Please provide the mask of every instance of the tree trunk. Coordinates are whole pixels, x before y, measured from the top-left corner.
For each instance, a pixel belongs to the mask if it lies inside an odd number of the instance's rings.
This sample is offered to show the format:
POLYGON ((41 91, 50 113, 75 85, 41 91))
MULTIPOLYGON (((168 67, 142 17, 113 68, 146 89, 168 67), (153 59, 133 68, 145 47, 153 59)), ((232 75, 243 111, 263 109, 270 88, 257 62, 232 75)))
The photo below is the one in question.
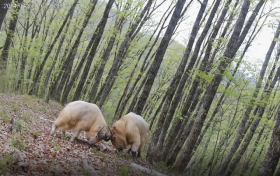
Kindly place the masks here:
MULTIPOLYGON (((202 140, 204 135, 208 129, 210 125, 210 124, 218 112, 223 101, 225 96, 225 94, 229 87, 232 81, 232 79, 230 79, 226 85, 225 88, 225 90, 219 99, 217 104, 207 124, 200 135, 197 142, 196 141, 196 146, 198 146, 202 140)), ((256 29, 258 25, 258 23, 257 23, 251 35, 246 44, 238 62, 235 67, 231 76, 234 77, 247 51, 251 45, 253 41, 257 35, 260 31, 262 27, 260 27, 256 32, 256 29)), ((236 2, 235 6, 235 8, 237 4, 236 2)))
POLYGON ((273 175, 275 171, 277 165, 279 161, 280 153, 280 114, 280 109, 279 107, 278 113, 278 117, 275 123, 275 125, 273 131, 268 149, 263 163, 261 168, 258 174, 258 176, 264 176, 273 175))
POLYGON ((54 58, 51 66, 48 73, 46 78, 44 82, 44 87, 41 93, 41 96, 44 96, 45 90, 47 89, 48 83, 50 78, 55 65, 56 65, 56 63, 58 59, 59 54, 62 48, 66 35, 66 34, 68 31, 69 26, 72 18, 73 12, 70 17, 64 33, 64 34, 61 39, 60 43, 56 52, 56 54, 54 58))
MULTIPOLYGON (((144 59, 144 60, 140 69, 140 72, 137 77, 136 80, 132 86, 132 87, 129 92, 122 96, 116 109, 115 116, 114 118, 119 117, 122 115, 126 105, 131 96, 133 92, 135 87, 141 78, 143 74, 147 67, 147 65, 146 63, 148 59, 150 54, 153 49, 159 38, 160 34, 164 28, 163 27, 163 26, 170 15, 174 8, 171 8, 170 12, 167 14, 168 11, 166 11, 162 17, 159 23, 153 33, 150 37, 147 43, 141 53, 138 57, 137 63, 134 68, 134 70, 135 70, 138 64, 138 63, 149 46, 150 48, 147 54, 144 59), (155 40, 154 37, 154 36, 158 30, 158 29, 161 26, 157 36, 156 36, 155 40), (154 40, 153 42, 154 43, 150 46, 152 40, 153 38, 154 40), (162 23, 162 27, 161 24, 161 22, 164 18, 164 22, 162 23), (164 15, 168 14, 167 15, 167 16, 164 15)), ((169 7, 170 8, 172 4, 172 2, 169 7)))
MULTIPOLYGON (((114 46, 115 41, 116 39, 116 35, 118 35, 122 29, 125 22, 125 15, 123 15, 120 20, 116 20, 114 27, 113 33, 109 40, 108 44, 101 57, 101 62, 98 68, 98 70, 95 77, 94 82, 92 86, 91 90, 89 94, 89 100, 87 101, 92 102, 96 97, 96 96, 99 84, 100 84, 103 72, 104 72, 105 66, 109 58, 111 52, 114 46)), ((131 4, 129 3, 127 3, 125 9, 127 10, 129 9, 131 4)))
MULTIPOLYGON (((236 9, 238 9, 239 1, 240 0, 236 0, 235 5, 234 3, 234 7, 228 19, 223 31, 222 32, 219 38, 226 38, 226 35, 227 33, 230 34, 230 32, 228 32, 231 24, 232 24, 232 20, 233 21, 236 14, 236 9)), ((216 55, 220 49, 224 47, 223 44, 222 40, 218 40, 218 43, 216 47, 211 55, 211 57, 206 67, 207 68, 207 72, 209 72, 210 71, 215 59, 216 55)))
MULTIPOLYGON (((1 70, 4 71, 6 69, 9 55, 9 51, 11 43, 13 39, 15 30, 16 28, 18 17, 19 12, 21 5, 23 1, 24 0, 15 0, 14 3, 15 3, 12 8, 12 16, 9 24, 7 36, 3 47, 2 53, 0 57, 1 62, 0 65, 0 72, 1 70)), ((0 5, 2 5, 1 3, 0 5)), ((2 10, 1 8, 0 10, 2 10)))
POLYGON ((151 120, 150 124, 149 129, 152 130, 153 125, 157 115, 158 115, 159 112, 162 107, 167 95, 165 95, 162 100, 159 106, 156 110, 154 115, 151 119, 151 120))
MULTIPOLYGON (((32 46, 33 42, 36 41, 35 38, 35 36, 37 40, 39 38, 39 33, 41 28, 38 26, 41 26, 44 18, 46 17, 47 10, 48 8, 45 9, 41 18, 41 20, 39 24, 36 23, 40 12, 42 11, 43 4, 45 3, 45 0, 42 0, 42 1, 37 12, 37 13, 33 19, 31 23, 32 27, 31 36, 31 41, 29 41, 29 45, 26 51, 29 51, 32 46)), ((26 80, 30 80, 33 67, 34 57, 32 57, 31 60, 28 65, 30 65, 27 70, 27 76, 26 80)), ((27 55, 25 54, 23 59, 22 60, 26 61, 27 59, 27 55)), ((25 87, 28 89, 28 88, 30 84, 29 82, 25 87)), ((50 25, 51 21, 51 19, 49 23, 50 25)), ((50 2, 49 7, 51 4, 50 2)), ((54 14, 54 11, 53 12, 54 14)), ((36 49, 36 46, 35 47, 36 49)))
MULTIPOLYGON (((186 0, 179 0, 177 3, 168 26, 162 39, 156 53, 154 60, 149 69, 147 75, 147 79, 141 94, 135 107, 134 110, 137 114, 141 114, 145 103, 147 99, 156 76, 162 61, 167 48, 170 41, 173 33, 179 20, 181 17, 181 13, 186 0)), ((168 98, 169 97, 167 97, 166 102, 168 98)))
POLYGON ((227 176, 230 176, 234 170, 239 161, 247 149, 250 143, 258 125, 264 113, 264 111, 268 103, 271 92, 275 85, 280 75, 280 67, 278 68, 273 80, 271 80, 272 78, 273 73, 275 69, 277 62, 279 58, 280 52, 278 52, 278 54, 272 69, 271 70, 270 74, 263 92, 261 97, 261 101, 263 100, 265 101, 261 104, 263 105, 257 105, 259 106, 258 115, 256 119, 253 123, 248 134, 247 134, 239 151, 234 158, 231 163, 227 172, 226 173, 227 176), (269 84, 270 82, 270 86, 269 84))
MULTIPOLYGON (((31 8, 28 8, 27 17, 25 24, 24 39, 23 38, 22 53, 20 65, 18 82, 16 88, 19 91, 21 84, 24 79, 24 73, 26 64, 27 54, 27 46, 26 48, 28 33, 30 27, 29 24, 30 14, 31 8)), ((1 3, 0 5, 1 7, 1 3)))
MULTIPOLYGON (((246 125, 246 123, 253 108, 253 104, 255 103, 255 99, 256 99, 259 93, 259 92, 266 69, 271 56, 271 55, 276 43, 277 42, 273 41, 272 42, 268 51, 266 55, 266 57, 261 70, 260 75, 256 84, 256 87, 251 99, 249 105, 246 110, 246 111, 243 116, 243 118, 239 126, 238 132, 235 138, 231 148, 222 165, 219 170, 218 175, 223 175, 225 172, 232 158, 232 157, 238 148, 247 130, 246 125)), ((276 32, 274 36, 274 38, 277 38, 279 36, 280 30, 280 22, 276 32)), ((260 8, 261 6, 264 2, 262 1, 260 1, 256 8, 260 8)), ((253 13, 253 15, 257 15, 257 13, 253 13)))
MULTIPOLYGON (((183 89, 192 69, 196 61, 198 62, 199 59, 198 56, 202 43, 204 40, 209 30, 213 20, 216 12, 219 6, 221 1, 220 0, 216 0, 216 1, 203 30, 202 33, 198 39, 193 53, 187 68, 184 73, 179 86, 178 86, 176 94, 173 101, 172 102, 172 106, 169 110, 167 117, 165 118, 163 126, 162 126, 159 138, 156 149, 158 150, 157 157, 163 156, 158 152, 160 152, 169 127, 173 116, 182 96, 183 89)), ((189 94, 195 95, 199 82, 198 81, 200 78, 197 76, 194 81, 193 83, 193 87, 190 92, 189 94)), ((205 56, 200 66, 200 70, 204 70, 204 66, 208 63, 205 56)), ((198 90, 198 94, 197 99, 198 101, 199 96, 203 91, 204 90, 198 90)), ((205 6, 206 8, 206 4, 204 4, 205 6)), ((186 114, 181 113, 184 115, 186 114)), ((191 99, 193 98, 192 96, 191 99)))
MULTIPOLYGON (((194 119, 192 117, 191 119, 191 114, 195 109, 196 106, 199 100, 199 95, 201 94, 203 90, 201 89, 197 89, 196 93, 195 91, 194 101, 191 106, 189 110, 190 111, 186 111, 182 110, 185 113, 181 115, 188 117, 184 120, 182 127, 184 127, 181 134, 180 132, 175 139, 176 142, 172 143, 167 143, 169 144, 164 147, 168 148, 168 147, 172 148, 172 151, 168 153, 167 153, 165 149, 163 155, 167 155, 167 157, 165 161, 168 166, 172 166, 172 165, 175 161, 177 156, 185 142, 191 131, 192 127, 194 123, 194 119), (187 125, 186 127, 184 126, 187 125)), ((194 118, 197 114, 197 111, 194 116, 194 118)), ((164 157, 163 158, 164 160, 164 157)))
MULTIPOLYGON (((199 29, 199 24, 206 7, 208 0, 204 0, 203 4, 202 4, 197 16, 194 26, 193 26, 189 41, 187 46, 183 57, 181 62, 171 83, 167 91, 167 97, 164 104, 159 120, 158 120, 155 132, 153 134, 151 142, 146 156, 153 160, 155 156, 157 156, 163 141, 161 140, 159 143, 159 139, 165 138, 164 137, 164 135, 161 135, 163 125, 164 125, 167 113, 171 103, 173 97, 180 81, 182 76, 191 51, 191 49, 194 43, 195 38, 199 29)), ((144 91, 143 91, 139 101, 138 102, 139 106, 142 100, 141 99, 145 100, 145 96, 144 91)), ((192 68, 194 61, 193 64, 189 64, 188 68, 192 68)), ((149 85, 147 83, 147 87, 150 89, 149 85)), ((159 65, 162 62, 160 61, 159 65)), ((144 103, 146 102, 142 102, 142 104, 144 103)), ((157 72, 153 73, 156 74, 157 72)), ((147 93, 146 98, 148 95, 147 93)))
POLYGON ((38 68, 35 72, 36 72, 33 79, 33 82, 28 93, 28 95, 31 95, 33 92, 33 90, 38 81, 38 79, 41 73, 42 72, 46 62, 48 58, 51 53, 54 46, 62 32, 63 29, 67 22, 70 15, 76 6, 78 2, 78 0, 75 0, 68 12, 57 34, 54 39, 54 40, 48 49, 44 57, 42 62, 38 68))
POLYGON ((137 63, 133 69, 130 76, 129 81, 127 83, 123 93, 120 99, 116 109, 114 117, 112 121, 112 124, 117 120, 121 118, 122 114, 120 113, 119 109, 124 109, 124 105, 123 102, 126 95, 127 95, 128 89, 133 78, 135 71, 136 68, 138 64, 138 61, 137 63))
MULTIPOLYGON (((214 28, 214 30, 212 34, 209 38, 207 43, 208 43, 204 57, 202 62, 200 65, 200 70, 204 70, 206 64, 209 59, 210 54, 212 46, 212 40, 215 39, 227 12, 228 8, 228 4, 229 5, 231 1, 227 1, 227 2, 223 11, 219 18, 217 23, 214 28)), ((187 124, 188 119, 187 119, 182 123, 181 123, 179 118, 175 118, 174 122, 170 131, 167 139, 165 142, 163 150, 162 159, 166 160, 167 155, 169 152, 169 147, 167 146, 171 146, 176 135, 181 137, 179 130, 182 131, 185 127, 186 122, 187 124), (180 124, 184 124, 183 126, 180 124)), ((193 104, 193 100, 195 100, 195 97, 199 98, 199 95, 194 97, 192 96, 194 96, 198 86, 198 81, 199 77, 198 76, 195 80, 189 93, 182 111, 182 116, 185 118, 189 118, 188 115, 188 108, 189 110, 191 104, 193 104)), ((173 160, 168 162, 170 163, 174 162, 173 160)), ((169 112, 168 115, 172 115, 175 113, 170 114, 169 112)), ((170 109, 172 109, 174 108, 172 108, 173 104, 170 109)))
MULTIPOLYGON (((216 72, 201 101, 203 102, 199 108, 195 121, 190 134, 187 139, 186 143, 180 156, 179 156, 172 169, 182 172, 185 166, 184 163, 187 163, 189 161, 196 142, 203 126, 203 124, 208 113, 210 107, 217 91, 218 87, 221 82, 224 73, 226 69, 233 59, 235 54, 239 48, 241 43, 244 41, 245 37, 241 38, 240 36, 242 28, 244 24, 246 16, 249 10, 250 2, 249 0, 244 0, 243 6, 242 6, 240 14, 237 21, 232 35, 228 43, 225 51, 216 72)), ((248 31, 252 24, 254 20, 248 22, 243 30, 248 32, 248 31)), ((257 14, 258 10, 253 14, 254 18, 257 14)), ((263 1, 262 2, 263 5, 263 1)))
POLYGON ((112 68, 107 80, 104 85, 104 90, 103 88, 102 93, 98 103, 99 107, 102 107, 105 102, 106 99, 117 76, 119 68, 120 67, 127 52, 129 47, 129 45, 133 39, 133 34, 135 37, 135 34, 139 31, 142 26, 139 26, 139 24, 144 24, 140 22, 146 20, 143 18, 146 13, 150 8, 153 2, 153 0, 148 0, 146 5, 142 11, 141 11, 140 15, 136 17, 136 19, 131 26, 128 31, 124 40, 121 45, 115 58, 113 64, 112 68), (135 29, 137 29, 138 26, 138 30, 135 29))
MULTIPOLYGON (((241 176, 243 176, 245 174, 249 167, 249 165, 251 162, 252 157, 254 154, 256 150, 259 145, 259 144, 264 143, 261 141, 260 143, 260 140, 266 127, 266 124, 264 124, 258 135, 257 139, 255 141, 254 145, 251 150, 249 155, 246 159, 242 167, 241 174, 241 176)), ((277 116, 273 114, 277 114, 277 109, 275 108, 279 107, 280 103, 277 103, 277 104, 270 107, 269 110, 269 116, 268 114, 267 118, 269 121, 272 117, 273 116, 277 116)), ((276 101, 279 100, 275 98, 278 91, 278 87, 277 87, 274 93, 273 99, 275 99, 276 101)), ((268 133, 265 133, 264 140, 266 140, 268 135, 268 133)), ((264 144, 266 144, 265 142, 264 144)), ((278 85, 279 87, 279 84, 278 85)))
MULTIPOLYGON (((101 20, 96 28, 94 32, 94 35, 96 35, 96 37, 94 41, 90 52, 87 58, 83 72, 79 81, 73 97, 72 100, 72 101, 77 100, 80 98, 82 90, 90 69, 91 65, 96 53, 96 51, 100 42, 102 36, 104 32, 105 26, 106 26, 109 15, 109 13, 114 2, 114 0, 109 0, 107 4, 101 20)), ((61 102, 63 103, 65 102, 63 98, 61 102)), ((65 95, 65 101, 67 96, 68 95, 65 95)))
MULTIPOLYGON (((266 145, 268 142, 266 139, 264 144, 263 144, 261 149, 256 157, 256 158, 260 158, 265 149, 266 145)), ((259 160, 253 160, 253 163, 250 170, 249 175, 253 175, 251 173, 255 170, 256 170, 255 166, 257 165, 258 161, 259 160)), ((279 175, 274 175, 277 176, 279 175)), ((259 167, 258 169, 260 169, 259 167)))
MULTIPOLYGON (((78 35, 66 59, 65 60, 64 64, 66 64, 65 72, 63 74, 62 79, 60 83, 61 90, 61 92, 64 86, 65 88, 61 101, 63 105, 64 104, 69 93, 71 88, 73 87, 74 82, 78 76, 83 64, 86 57, 84 56, 88 53, 87 52, 91 46, 92 41, 95 39, 94 34, 88 46, 84 55, 80 61, 75 73, 73 75, 70 80, 70 82, 67 86, 66 78, 69 77, 70 74, 73 66, 73 62, 75 58, 77 51, 78 46, 79 46, 82 35, 84 33, 84 29, 85 29, 89 21, 96 6, 97 2, 97 0, 93 0, 95 1, 89 3, 89 7, 83 22, 82 27, 80 30, 78 35)), ((59 98, 60 96, 62 94, 59 94, 59 98)))
MULTIPOLYGON (((164 27, 164 25, 169 16, 172 11, 172 9, 165 19, 153 43, 144 59, 143 63, 140 69, 140 72, 137 77, 129 92, 126 97, 123 104, 126 105, 131 97, 134 91, 135 90, 138 83, 141 79, 143 75, 145 75, 144 73, 149 65, 149 61, 148 60, 150 55, 158 40, 162 31, 163 31, 164 27)), ((132 112, 134 107, 137 102, 137 98, 140 91, 144 85, 146 78, 144 78, 141 84, 136 92, 137 92, 134 97, 127 111, 127 113, 132 112)), ((155 54, 155 53, 154 52, 150 58, 151 61, 155 54)), ((120 109, 120 113, 122 114, 124 110, 125 109, 120 109)))

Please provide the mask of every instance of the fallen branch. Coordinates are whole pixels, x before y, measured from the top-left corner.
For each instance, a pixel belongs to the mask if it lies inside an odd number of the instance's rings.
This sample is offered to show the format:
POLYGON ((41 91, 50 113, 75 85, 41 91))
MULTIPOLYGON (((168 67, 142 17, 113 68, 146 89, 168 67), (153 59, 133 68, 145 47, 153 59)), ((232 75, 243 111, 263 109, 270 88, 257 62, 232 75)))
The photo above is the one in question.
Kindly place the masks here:
POLYGON ((96 171, 91 167, 88 165, 88 163, 87 158, 83 155, 82 157, 83 167, 87 172, 88 170, 88 175, 97 175, 96 171))
POLYGON ((130 165, 131 167, 136 169, 148 175, 157 176, 167 176, 165 175, 160 173, 153 170, 151 170, 147 168, 146 168, 134 163, 131 163, 130 165))

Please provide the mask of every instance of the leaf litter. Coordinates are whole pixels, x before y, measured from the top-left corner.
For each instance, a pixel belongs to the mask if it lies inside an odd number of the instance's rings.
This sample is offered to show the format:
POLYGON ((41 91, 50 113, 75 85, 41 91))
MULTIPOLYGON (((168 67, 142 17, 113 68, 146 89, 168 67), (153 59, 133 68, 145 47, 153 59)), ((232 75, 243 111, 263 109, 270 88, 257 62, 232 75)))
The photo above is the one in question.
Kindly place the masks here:
MULTIPOLYGON (((53 100, 46 104, 43 100, 31 96, 23 95, 0 94, 0 174, 3 175, 87 175, 99 175, 122 176, 127 175, 131 176, 138 175, 147 175, 129 167, 133 160, 125 151, 121 156, 117 155, 117 151, 110 142, 100 141, 95 147, 91 148, 85 145, 75 142, 73 143, 69 142, 69 137, 62 137, 59 129, 54 137, 50 135, 52 122, 56 119, 63 107, 53 100), (13 117, 18 123, 18 131, 11 133, 10 128, 10 121, 13 117)), ((149 169, 152 169, 167 175, 174 175, 166 170, 165 168, 151 165, 143 157, 137 160, 138 164, 149 169)), ((78 138, 85 140, 85 134, 83 131, 78 138)))

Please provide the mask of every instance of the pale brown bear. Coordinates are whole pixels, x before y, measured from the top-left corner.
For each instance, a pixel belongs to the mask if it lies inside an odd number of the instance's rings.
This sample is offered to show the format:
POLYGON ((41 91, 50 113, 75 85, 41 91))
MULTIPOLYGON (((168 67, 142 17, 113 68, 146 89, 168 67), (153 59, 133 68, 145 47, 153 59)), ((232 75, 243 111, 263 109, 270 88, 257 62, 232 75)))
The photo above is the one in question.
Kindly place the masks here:
POLYGON ((146 121, 140 116, 134 113, 130 112, 119 120, 114 123, 109 129, 110 133, 106 133, 106 138, 110 138, 112 143, 117 150, 121 151, 127 147, 129 145, 131 145, 129 152, 131 151, 133 158, 136 158, 136 152, 138 152, 137 158, 138 157, 140 157, 143 149, 145 145, 148 140, 150 133, 149 127, 146 121))
POLYGON ((83 101, 74 101, 65 106, 63 110, 60 113, 57 119, 54 121, 51 132, 51 135, 54 135, 56 130, 60 127, 62 127, 62 133, 63 131, 64 135, 66 130, 70 130, 72 129, 74 134, 73 135, 70 140, 72 142, 78 137, 81 131, 83 131, 87 132, 86 136, 88 140, 90 145, 93 145, 100 141, 104 139, 108 141, 110 139, 105 139, 105 135, 107 131, 106 129, 107 125, 101 111, 97 105, 83 101))

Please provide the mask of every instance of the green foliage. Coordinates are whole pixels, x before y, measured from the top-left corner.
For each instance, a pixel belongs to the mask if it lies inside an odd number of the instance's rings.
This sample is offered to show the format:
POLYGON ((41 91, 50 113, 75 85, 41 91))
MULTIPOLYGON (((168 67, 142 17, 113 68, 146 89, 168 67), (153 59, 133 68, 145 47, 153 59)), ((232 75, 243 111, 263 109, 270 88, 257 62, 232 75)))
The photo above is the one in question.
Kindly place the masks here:
POLYGON ((54 141, 51 142, 54 147, 56 150, 60 150, 61 148, 61 146, 54 141))
POLYGON ((84 175, 88 175, 88 171, 85 169, 84 168, 82 172, 83 174, 84 175))
POLYGON ((23 137, 18 135, 17 133, 13 133, 12 135, 11 144, 12 146, 17 148, 24 149, 28 148, 28 146, 24 143, 24 139, 23 137))
POLYGON ((120 158, 122 156, 122 152, 118 151, 116 156, 118 157, 116 158, 120 158))
POLYGON ((119 172, 121 176, 127 176, 131 170, 131 167, 126 166, 122 166, 119 168, 119 172))
POLYGON ((36 135, 38 137, 42 134, 39 132, 35 132, 34 135, 36 135))
POLYGON ((105 154, 101 152, 97 152, 96 155, 103 158, 106 158, 106 155, 105 154))
POLYGON ((25 145, 23 141, 19 139, 12 139, 11 144, 13 147, 21 148, 25 148, 25 145))
POLYGON ((97 153, 97 148, 93 148, 92 152, 95 153, 97 153))
POLYGON ((33 121, 32 120, 31 116, 32 118, 32 114, 31 111, 27 110, 29 111, 25 111, 24 114, 23 112, 21 116, 23 120, 25 120, 29 122, 33 121))
POLYGON ((9 154, 4 155, 6 156, 0 158, 0 173, 3 175, 5 175, 7 171, 7 169, 11 169, 13 166, 12 164, 13 156, 9 154))
POLYGON ((199 79, 202 79, 208 83, 210 83, 212 81, 213 75, 214 74, 208 74, 210 73, 206 74, 204 71, 198 70, 196 70, 196 74, 201 78, 199 79))

